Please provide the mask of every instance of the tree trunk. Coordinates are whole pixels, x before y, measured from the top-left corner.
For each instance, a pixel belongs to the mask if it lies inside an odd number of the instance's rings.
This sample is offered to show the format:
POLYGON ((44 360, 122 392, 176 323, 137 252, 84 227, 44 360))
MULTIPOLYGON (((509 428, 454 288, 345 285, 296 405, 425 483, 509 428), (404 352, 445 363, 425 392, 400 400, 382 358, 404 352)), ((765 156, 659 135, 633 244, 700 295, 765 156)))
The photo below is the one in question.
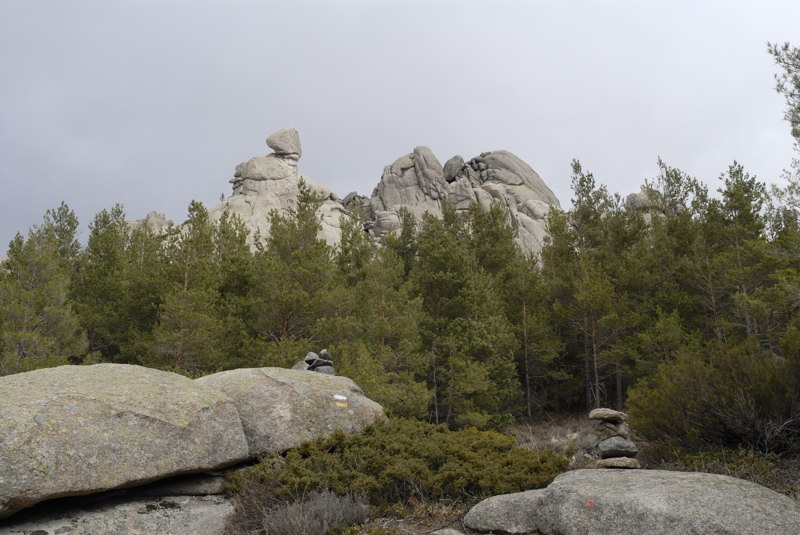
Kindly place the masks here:
POLYGON ((591 372, 589 343, 587 339, 584 342, 585 347, 584 368, 584 380, 585 402, 585 407, 586 411, 590 411, 592 408, 592 381, 591 372))
POLYGON ((593 323, 592 328, 592 356, 593 378, 593 390, 594 400, 593 407, 600 407, 600 389, 599 366, 599 361, 598 350, 596 342, 597 338, 597 333, 596 324, 593 323))
POLYGON ((528 417, 532 417, 532 411, 531 407, 532 403, 530 369, 529 371, 528 348, 527 321, 526 306, 525 299, 522 300, 523 338, 523 355, 524 363, 525 385, 526 404, 528 417))

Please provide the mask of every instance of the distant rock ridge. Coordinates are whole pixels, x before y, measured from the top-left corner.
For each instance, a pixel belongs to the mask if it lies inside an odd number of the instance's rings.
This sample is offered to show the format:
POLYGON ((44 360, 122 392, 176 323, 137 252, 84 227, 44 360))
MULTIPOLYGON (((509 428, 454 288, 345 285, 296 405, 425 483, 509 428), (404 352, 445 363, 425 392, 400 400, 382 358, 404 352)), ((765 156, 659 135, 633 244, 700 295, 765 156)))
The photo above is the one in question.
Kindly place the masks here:
POLYGON ((547 214, 552 207, 561 207, 556 196, 533 169, 514 154, 504 150, 485 152, 467 162, 460 156, 454 156, 443 166, 429 148, 420 146, 385 168, 380 181, 369 198, 352 193, 345 197, 344 204, 350 210, 359 210, 365 220, 365 229, 376 237, 400 228, 400 208, 408 209, 418 220, 427 212, 438 217, 442 216, 442 204, 446 199, 459 211, 466 211, 474 202, 487 210, 495 201, 507 209, 511 224, 518 230, 517 243, 527 255, 541 251, 547 233, 545 222, 547 214))
POLYGON ((166 232, 168 228, 174 226, 174 221, 166 219, 165 214, 157 211, 150 211, 145 218, 129 221, 127 222, 131 230, 148 229, 158 234, 166 232))
MULTIPOLYGON (((286 128, 269 135, 266 141, 273 153, 254 157, 237 165, 231 180, 232 194, 208 211, 212 221, 218 220, 226 210, 240 216, 250 232, 250 246, 254 245, 258 235, 264 240, 269 236, 270 212, 275 209, 280 215, 288 215, 296 205, 301 180, 323 199, 318 212, 322 227, 319 236, 332 246, 341 240, 340 218, 361 217, 366 232, 377 238, 400 229, 400 209, 406 209, 420 220, 426 212, 438 217, 442 216, 442 204, 446 199, 459 211, 467 210, 473 202, 487 210, 492 203, 498 203, 507 209, 510 222, 517 230, 517 243, 526 254, 535 254, 541 250, 546 234, 545 218, 551 208, 560 206, 556 196, 533 169, 514 154, 504 150, 485 152, 467 161, 460 156, 451 157, 443 166, 429 148, 420 145, 385 168, 379 182, 369 198, 352 192, 342 200, 326 187, 299 172, 298 165, 302 152, 299 134, 294 128, 286 128)), ((146 220, 138 220, 132 224, 157 229, 165 224, 165 215, 151 213, 146 220)))

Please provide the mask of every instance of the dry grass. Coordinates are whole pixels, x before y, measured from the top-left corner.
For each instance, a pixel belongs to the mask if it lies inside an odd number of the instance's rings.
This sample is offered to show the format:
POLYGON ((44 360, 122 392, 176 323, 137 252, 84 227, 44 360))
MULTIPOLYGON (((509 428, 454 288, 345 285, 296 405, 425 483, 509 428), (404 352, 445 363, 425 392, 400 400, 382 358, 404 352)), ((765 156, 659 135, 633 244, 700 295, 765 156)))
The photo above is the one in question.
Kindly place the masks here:
POLYGON ((352 495, 338 496, 329 491, 315 492, 293 502, 277 500, 272 493, 272 489, 260 482, 251 480, 244 483, 233 499, 234 513, 226 525, 225 535, 322 535, 365 522, 369 515, 369 508, 361 498, 352 495))
POLYGON ((583 457, 584 451, 581 438, 587 436, 595 427, 597 423, 589 419, 585 413, 578 414, 559 415, 552 417, 545 417, 525 422, 519 422, 510 426, 507 432, 516 437, 516 446, 534 449, 545 449, 550 450, 559 455, 570 459, 570 469, 580 468, 588 461, 583 457))
POLYGON ((398 506, 392 510, 373 510, 372 518, 362 525, 349 528, 343 531, 343 535, 425 535, 444 528, 450 528, 466 533, 473 533, 462 526, 461 520, 463 516, 470 508, 464 505, 435 502, 424 503, 417 501, 413 501, 406 505, 398 506))
POLYGON ((368 518, 369 508, 361 498, 350 495, 346 496, 338 496, 329 491, 311 493, 306 499, 280 506, 263 519, 264 531, 270 535, 325 535, 332 531, 362 523, 368 518))

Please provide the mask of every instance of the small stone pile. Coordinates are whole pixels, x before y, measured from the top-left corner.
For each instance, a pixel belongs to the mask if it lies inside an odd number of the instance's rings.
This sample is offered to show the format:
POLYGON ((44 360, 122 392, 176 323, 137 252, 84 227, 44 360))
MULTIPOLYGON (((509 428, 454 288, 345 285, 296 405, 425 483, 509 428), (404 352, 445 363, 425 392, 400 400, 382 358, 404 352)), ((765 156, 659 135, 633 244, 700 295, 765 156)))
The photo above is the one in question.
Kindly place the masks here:
POLYGON ((313 371, 329 375, 336 375, 336 374, 333 364, 332 358, 327 349, 322 349, 319 354, 309 351, 303 360, 294 365, 292 369, 299 370, 313 371))
POLYGON ((597 468, 628 468, 635 469, 640 468, 640 464, 635 458, 638 452, 636 445, 630 440, 630 428, 626 422, 628 418, 626 413, 606 408, 598 408, 590 411, 589 418, 598 421, 598 425, 587 438, 586 446, 589 454, 598 460, 594 463, 597 468))

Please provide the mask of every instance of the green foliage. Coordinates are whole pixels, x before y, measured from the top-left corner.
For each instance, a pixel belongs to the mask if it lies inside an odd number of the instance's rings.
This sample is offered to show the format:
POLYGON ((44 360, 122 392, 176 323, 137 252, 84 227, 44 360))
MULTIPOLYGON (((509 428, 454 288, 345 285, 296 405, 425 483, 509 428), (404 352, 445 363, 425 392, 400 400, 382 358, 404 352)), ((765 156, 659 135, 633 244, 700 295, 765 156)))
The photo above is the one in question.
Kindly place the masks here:
POLYGON ((443 220, 426 215, 418 240, 418 258, 409 276, 415 293, 422 301, 420 331, 427 358, 427 382, 433 393, 432 420, 438 423, 452 423, 458 426, 501 427, 509 423, 511 410, 519 401, 519 383, 514 356, 517 343, 512 327, 503 312, 495 280, 479 263, 470 240, 469 223, 445 203, 443 220))
POLYGON ((158 323, 153 329, 149 352, 141 356, 142 363, 148 366, 191 374, 217 371, 223 367, 225 330, 223 323, 216 315, 215 306, 219 298, 213 291, 201 288, 197 289, 185 290, 179 288, 167 295, 159 311, 158 323))
POLYGON ((774 469, 779 459, 775 453, 766 453, 742 448, 736 449, 729 449, 717 447, 703 450, 693 453, 681 455, 675 459, 661 464, 661 468, 671 470, 712 473, 727 475, 743 479, 754 480, 774 469))
POLYGON ((381 350, 371 351, 361 342, 345 342, 334 346, 334 355, 342 355, 337 361, 337 373, 350 378, 357 383, 368 397, 378 402, 390 416, 411 417, 424 418, 427 414, 431 395, 425 382, 417 378, 414 363, 408 360, 403 362, 404 355, 397 353, 386 347, 381 350))
POLYGON ((398 258, 403 262, 404 270, 404 276, 408 276, 415 262, 417 255, 417 244, 416 240, 417 226, 417 222, 413 214, 404 207, 399 210, 400 224, 400 232, 397 234, 389 234, 384 237, 384 245, 389 249, 393 251, 398 258))
POLYGON ((667 441, 675 438, 685 447, 691 450, 716 445, 735 448, 741 445, 763 451, 789 451, 796 446, 800 431, 792 402, 796 388, 788 361, 772 357, 759 350, 751 341, 728 351, 713 351, 707 361, 691 353, 683 354, 673 362, 661 365, 655 375, 630 388, 628 400, 632 426, 646 438, 667 441))
POLYGON ((261 338, 280 344, 296 341, 314 339, 314 323, 318 317, 323 316, 330 303, 328 298, 333 271, 332 249, 322 240, 316 237, 321 225, 315 212, 321 201, 308 187, 301 183, 297 207, 288 217, 275 212, 270 215, 271 230, 266 247, 262 247, 255 256, 252 308, 249 313, 250 328, 261 338))
POLYGON ((780 73, 775 75, 776 83, 776 90, 785 97, 787 106, 784 118, 790 123, 792 136, 800 143, 800 48, 790 46, 788 42, 780 44, 768 43, 768 50, 773 57, 777 65, 784 70, 780 73))
POLYGON ((563 364, 560 360, 564 350, 564 343, 558 335, 550 319, 548 293, 541 270, 536 260, 524 258, 518 251, 507 264, 502 273, 502 280, 499 286, 505 314, 512 326, 515 336, 519 343, 516 353, 516 360, 524 393, 525 413, 530 417, 536 411, 554 408, 555 392, 564 380, 569 380, 569 374, 564 371, 563 364))
POLYGON ((269 457, 254 467, 235 477, 234 488, 249 479, 279 482, 273 491, 280 497, 296 496, 316 490, 329 489, 338 494, 355 493, 365 495, 373 505, 405 502, 411 499, 429 500, 446 498, 470 502, 492 495, 544 487, 557 475, 566 469, 567 460, 548 451, 537 451, 513 447, 514 437, 472 428, 451 431, 444 427, 406 419, 390 419, 366 428, 364 435, 347 435, 339 431, 330 437, 309 442, 287 453, 284 459, 269 457))
POLYGON ((119 360, 120 348, 130 342, 129 315, 130 307, 127 294, 124 274, 126 267, 125 251, 130 232, 126 223, 123 209, 119 204, 109 210, 104 210, 97 214, 90 226, 90 233, 87 245, 77 261, 77 272, 71 287, 72 297, 75 303, 75 308, 82 326, 87 332, 90 353, 99 352, 105 361, 119 360))
POLYGON ((70 358, 77 358, 86 352, 86 334, 81 330, 68 298, 71 265, 75 252, 75 231, 78 223, 72 212, 63 203, 57 211, 47 211, 43 225, 31 228, 27 240, 17 234, 10 244, 7 257, 0 265, 0 375, 68 363, 70 358))
POLYGON ((316 320, 315 329, 334 356, 338 373, 345 375, 356 381, 369 397, 380 402, 390 415, 422 417, 426 414, 430 395, 420 370, 422 366, 418 326, 421 310, 421 300, 410 296, 408 285, 403 280, 403 263, 393 250, 379 247, 361 228, 359 222, 342 219, 341 224, 343 238, 337 249, 334 259, 337 269, 330 300, 332 304, 329 314, 316 320))

